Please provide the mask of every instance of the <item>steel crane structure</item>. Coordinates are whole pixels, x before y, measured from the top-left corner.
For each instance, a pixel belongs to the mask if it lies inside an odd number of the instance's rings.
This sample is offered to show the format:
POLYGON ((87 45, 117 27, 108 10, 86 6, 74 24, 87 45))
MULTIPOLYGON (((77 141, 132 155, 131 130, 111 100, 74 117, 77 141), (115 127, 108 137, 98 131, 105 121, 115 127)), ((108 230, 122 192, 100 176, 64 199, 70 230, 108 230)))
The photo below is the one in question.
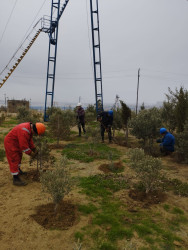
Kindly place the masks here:
MULTIPOLYGON (((51 9, 51 17, 45 16, 37 22, 11 58, 6 66, 0 73, 0 88, 1 88, 20 63, 31 47, 41 32, 41 31, 47 33, 49 36, 48 63, 47 66, 46 91, 45 100, 44 121, 48 121, 49 117, 47 113, 47 109, 53 106, 54 96, 55 81, 56 63, 57 47, 58 39, 58 31, 59 21, 69 1, 70 0, 66 0, 62 3, 63 0, 52 0, 51 9)), ((93 60, 93 67, 95 88, 95 92, 96 108, 97 114, 103 111, 103 102, 102 79, 101 57, 100 40, 99 19, 99 15, 98 0, 90 0, 91 29, 92 33, 93 60)))
MULTIPOLYGON (((64 5, 61 8, 61 0, 52 0, 50 27, 46 32, 49 34, 49 44, 48 61, 47 72, 46 89, 45 104, 44 117, 44 121, 48 121, 49 117, 47 113, 47 110, 49 106, 48 99, 51 98, 50 103, 50 107, 54 106, 53 105, 54 93, 55 80, 56 62, 57 49, 58 35, 58 25, 60 18, 64 11, 66 7, 69 0, 66 0, 64 5)), ((96 108, 97 114, 103 111, 103 101, 102 80, 101 57, 100 41, 99 20, 99 15, 98 0, 90 0, 91 27, 92 33, 93 60, 93 66, 95 86, 95 92, 96 108)))

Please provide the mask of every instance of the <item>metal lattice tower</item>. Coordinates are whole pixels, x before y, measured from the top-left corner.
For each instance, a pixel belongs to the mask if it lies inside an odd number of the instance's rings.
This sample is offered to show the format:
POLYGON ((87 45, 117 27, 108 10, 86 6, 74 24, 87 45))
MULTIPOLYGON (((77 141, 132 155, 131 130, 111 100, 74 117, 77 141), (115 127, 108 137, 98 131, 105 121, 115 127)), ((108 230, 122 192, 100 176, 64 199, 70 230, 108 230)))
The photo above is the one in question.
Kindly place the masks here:
POLYGON ((47 114, 47 110, 48 106, 52 107, 53 106, 54 92, 55 80, 56 62, 57 48, 58 34, 58 30, 59 20, 64 11, 69 0, 64 1, 66 2, 61 6, 61 0, 52 0, 51 15, 50 24, 50 28, 46 29, 46 31, 45 32, 49 34, 49 44, 48 59, 47 72, 46 87, 45 106, 44 117, 44 121, 48 121, 49 118, 47 114), (50 105, 48 105, 48 97, 51 98, 50 105))
POLYGON ((100 40, 99 23, 99 17, 98 0, 90 0, 91 23, 92 36, 93 54, 94 76, 95 86, 96 108, 97 114, 103 111, 103 100, 102 81, 102 77, 101 58, 100 40))

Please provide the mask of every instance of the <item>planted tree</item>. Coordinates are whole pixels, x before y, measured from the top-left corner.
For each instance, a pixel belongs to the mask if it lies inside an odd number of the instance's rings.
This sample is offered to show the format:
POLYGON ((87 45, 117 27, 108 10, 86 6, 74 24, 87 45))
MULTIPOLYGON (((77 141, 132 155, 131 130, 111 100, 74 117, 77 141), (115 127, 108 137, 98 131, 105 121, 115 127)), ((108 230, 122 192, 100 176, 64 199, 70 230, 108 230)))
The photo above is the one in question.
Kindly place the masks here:
POLYGON ((57 140, 57 144, 59 145, 60 138, 61 139, 68 139, 70 136, 71 127, 75 125, 76 123, 74 112, 70 110, 63 111, 59 108, 55 110, 55 112, 50 115, 49 128, 50 135, 57 140))
POLYGON ((96 111, 95 106, 90 104, 90 106, 89 104, 85 111, 85 117, 86 123, 88 123, 92 122, 96 120, 96 111))
POLYGON ((19 123, 30 122, 34 123, 39 122, 42 118, 41 114, 39 112, 33 111, 30 110, 23 106, 22 106, 18 108, 18 111, 17 118, 19 122, 19 123))
POLYGON ((161 114, 160 110, 156 108, 150 108, 152 109, 144 110, 140 111, 137 116, 132 119, 130 123, 131 128, 131 133, 139 139, 142 139, 144 149, 148 151, 148 152, 152 154, 153 152, 153 143, 154 139, 158 137, 159 133, 159 129, 161 126, 162 125, 161 114))
POLYGON ((125 132, 126 144, 128 141, 128 122, 131 118, 131 111, 129 107, 122 101, 120 99, 121 107, 121 113, 122 123, 122 127, 125 132))
POLYGON ((184 131, 178 134, 177 133, 176 140, 176 149, 178 161, 181 162, 188 163, 188 120, 187 120, 184 126, 184 131))
POLYGON ((71 187, 72 185, 69 170, 67 166, 67 161, 66 157, 62 157, 62 158, 59 164, 55 164, 57 165, 52 170, 48 170, 45 172, 41 172, 41 176, 40 180, 43 188, 43 191, 49 193, 55 205, 55 213, 57 210, 58 206, 64 198, 71 190, 71 187))
POLYGON ((135 171, 137 175, 140 180, 141 184, 144 189, 146 193, 157 190, 161 185, 161 176, 160 172, 162 165, 162 164, 161 160, 157 158, 153 158, 152 156, 146 155, 145 154, 143 149, 134 149, 129 151, 130 161, 130 167, 135 171))
POLYGON ((35 157, 30 159, 30 164, 31 164, 36 161, 37 163, 37 170, 41 170, 45 168, 43 167, 48 168, 49 166, 53 166, 55 161, 55 158, 50 154, 51 150, 50 148, 46 137, 38 136, 36 137, 34 137, 34 139, 35 145, 38 151, 38 153, 35 157))
POLYGON ((168 88, 169 92, 169 94, 166 94, 167 100, 167 101, 164 106, 166 113, 165 111, 165 115, 163 115, 163 119, 168 121, 168 125, 169 124, 172 122, 173 126, 175 120, 175 125, 177 128, 177 132, 182 132, 184 129, 185 122, 188 117, 188 91, 182 87, 181 86, 179 90, 176 88, 174 93, 170 88, 168 88))

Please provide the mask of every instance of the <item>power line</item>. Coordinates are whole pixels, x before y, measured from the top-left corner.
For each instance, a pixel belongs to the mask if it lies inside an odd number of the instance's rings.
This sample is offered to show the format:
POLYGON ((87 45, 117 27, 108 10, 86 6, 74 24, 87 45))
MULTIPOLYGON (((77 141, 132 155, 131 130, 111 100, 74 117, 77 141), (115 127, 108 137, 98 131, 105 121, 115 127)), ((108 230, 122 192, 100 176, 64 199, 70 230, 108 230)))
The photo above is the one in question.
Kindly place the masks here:
POLYGON ((0 44, 2 40, 6 31, 8 25, 12 16, 14 10, 16 6, 18 0, 16 0, 13 7, 7 22, 5 26, 5 28, 1 37, 0 42, 0 44))

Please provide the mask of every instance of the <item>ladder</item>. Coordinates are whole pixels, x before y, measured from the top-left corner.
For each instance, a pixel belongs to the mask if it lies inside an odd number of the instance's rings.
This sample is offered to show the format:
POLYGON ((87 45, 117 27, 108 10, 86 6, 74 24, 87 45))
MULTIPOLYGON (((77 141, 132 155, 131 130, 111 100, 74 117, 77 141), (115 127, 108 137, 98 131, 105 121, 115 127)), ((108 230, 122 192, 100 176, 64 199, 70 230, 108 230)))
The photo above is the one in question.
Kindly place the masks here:
POLYGON ((96 106, 96 110, 97 114, 98 114, 103 111, 103 100, 102 81, 102 76, 101 57, 100 41, 99 22, 98 0, 90 0, 90 4, 91 22, 92 37, 93 55, 94 77, 95 85, 95 90, 96 106))
POLYGON ((45 28, 45 26, 43 27, 43 31, 49 34, 49 42, 48 59, 47 70, 46 87, 45 104, 44 117, 44 121, 48 121, 49 120, 49 116, 47 112, 48 107, 52 107, 53 106, 54 92, 55 81, 56 61, 57 50, 58 32, 58 28, 59 20, 65 9, 69 1, 70 0, 66 0, 64 4, 62 6, 61 4, 61 0, 52 0, 51 14, 50 23, 50 27, 45 28), (50 99, 50 102, 47 100, 50 99))
POLYGON ((37 38, 41 32, 42 31, 41 24, 41 18, 35 25, 32 29, 28 35, 16 51, 12 57, 9 61, 5 68, 0 72, 0 89, 18 66, 25 56, 37 38), (40 24, 40 28, 39 26, 40 24))

